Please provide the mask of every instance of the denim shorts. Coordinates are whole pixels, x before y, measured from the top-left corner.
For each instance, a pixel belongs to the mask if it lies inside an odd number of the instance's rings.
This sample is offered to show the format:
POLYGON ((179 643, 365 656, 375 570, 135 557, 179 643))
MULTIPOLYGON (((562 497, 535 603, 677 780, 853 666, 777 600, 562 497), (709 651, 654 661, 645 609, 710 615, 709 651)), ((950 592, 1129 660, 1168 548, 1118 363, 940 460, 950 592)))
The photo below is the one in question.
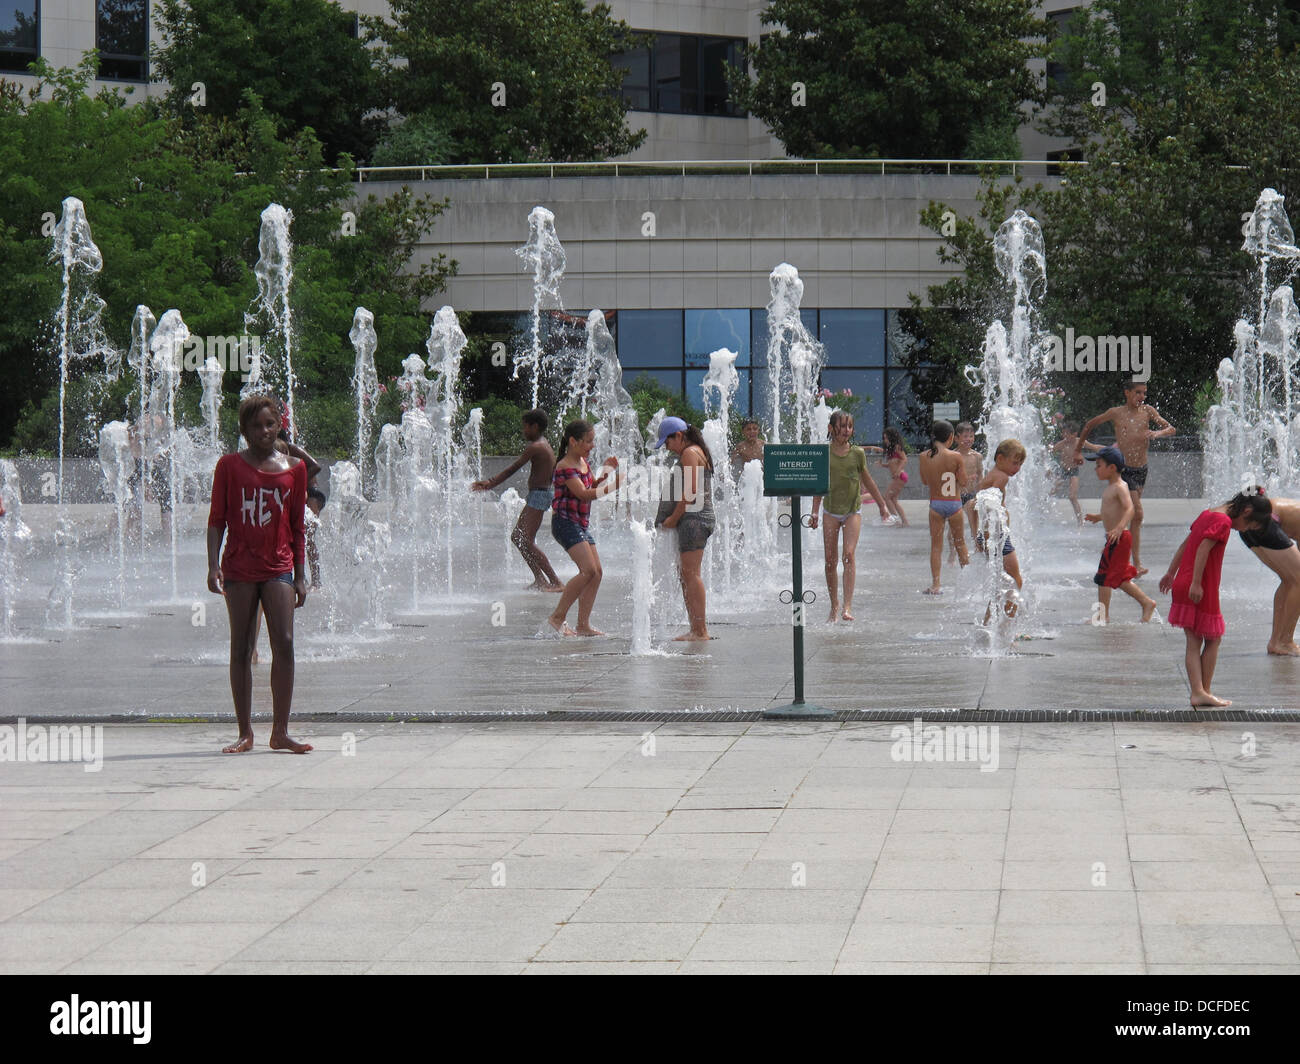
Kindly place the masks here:
POLYGON ((553 536, 563 549, 567 552, 580 543, 585 542, 594 546, 596 542, 587 528, 573 521, 558 514, 553 514, 551 527, 553 536))
POLYGON ((279 574, 271 578, 270 582, 276 581, 285 583, 292 586, 294 582, 293 571, 279 574))
POLYGON ((553 492, 549 489, 544 488, 540 489, 530 489, 527 494, 525 502, 526 506, 543 512, 550 509, 553 498, 553 492))
POLYGON ((715 521, 712 515, 693 514, 688 512, 682 516, 676 527, 677 533, 679 553, 703 550, 709 537, 715 529, 715 521))

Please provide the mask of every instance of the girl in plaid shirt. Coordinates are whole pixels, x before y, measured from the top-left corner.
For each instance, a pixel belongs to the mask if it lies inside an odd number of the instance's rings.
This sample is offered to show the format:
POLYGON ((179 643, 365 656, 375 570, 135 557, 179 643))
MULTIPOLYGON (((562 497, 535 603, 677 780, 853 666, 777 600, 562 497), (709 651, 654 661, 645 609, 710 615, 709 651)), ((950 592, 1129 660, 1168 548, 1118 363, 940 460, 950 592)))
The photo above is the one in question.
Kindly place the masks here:
POLYGON ((593 479, 587 460, 594 445, 594 427, 586 421, 576 420, 566 425, 553 477, 552 534, 578 566, 579 572, 564 587, 555 610, 547 620, 554 633, 566 636, 596 636, 605 634, 590 625, 590 616, 603 573, 594 540, 588 528, 591 501, 618 489, 623 474, 616 472, 613 482, 607 483, 610 472, 617 470, 617 459, 612 456, 604 461, 601 475, 593 479), (567 625, 567 612, 576 599, 578 603, 577 631, 567 625))

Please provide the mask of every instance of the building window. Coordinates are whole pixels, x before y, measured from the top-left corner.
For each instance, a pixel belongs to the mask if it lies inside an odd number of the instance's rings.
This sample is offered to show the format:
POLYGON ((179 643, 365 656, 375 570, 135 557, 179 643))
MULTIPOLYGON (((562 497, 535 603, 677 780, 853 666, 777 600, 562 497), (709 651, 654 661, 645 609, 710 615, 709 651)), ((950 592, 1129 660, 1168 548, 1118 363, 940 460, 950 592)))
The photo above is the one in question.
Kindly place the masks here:
POLYGON ((38 28, 39 24, 38 0, 0 0, 0 71, 25 73, 28 64, 36 60, 39 54, 38 28))
POLYGON ((629 71, 621 86, 621 97, 630 109, 663 113, 744 116, 730 99, 725 73, 727 63, 743 71, 744 63, 741 55, 744 39, 659 33, 649 46, 627 51, 610 58, 615 68, 629 71))
POLYGON ((148 0, 96 0, 96 45, 100 55, 99 77, 105 80, 148 81, 148 0))
MULTIPOLYGON (((1049 44, 1054 44, 1062 39, 1069 31, 1069 23, 1081 8, 1071 8, 1047 15, 1049 44)), ((1058 91, 1064 88, 1068 79, 1068 72, 1064 65, 1049 59, 1046 65, 1046 78, 1053 83, 1058 91)))

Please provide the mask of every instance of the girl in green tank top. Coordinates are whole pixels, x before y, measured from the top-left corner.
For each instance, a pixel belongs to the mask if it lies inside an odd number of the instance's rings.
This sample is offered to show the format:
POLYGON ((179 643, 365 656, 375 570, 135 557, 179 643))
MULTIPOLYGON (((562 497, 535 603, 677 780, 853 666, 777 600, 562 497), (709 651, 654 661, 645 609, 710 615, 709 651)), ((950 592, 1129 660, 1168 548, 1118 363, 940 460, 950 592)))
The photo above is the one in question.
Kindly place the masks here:
POLYGON ((847 412, 836 410, 830 417, 829 475, 827 496, 813 498, 810 528, 818 528, 820 510, 824 501, 826 510, 823 537, 826 563, 825 570, 830 602, 829 622, 853 621, 852 602, 856 579, 855 553, 861 527, 861 496, 863 491, 870 492, 879 507, 882 525, 895 523, 869 470, 864 449, 852 445, 853 419, 847 412), (843 607, 840 603, 838 582, 841 528, 843 532, 843 607))

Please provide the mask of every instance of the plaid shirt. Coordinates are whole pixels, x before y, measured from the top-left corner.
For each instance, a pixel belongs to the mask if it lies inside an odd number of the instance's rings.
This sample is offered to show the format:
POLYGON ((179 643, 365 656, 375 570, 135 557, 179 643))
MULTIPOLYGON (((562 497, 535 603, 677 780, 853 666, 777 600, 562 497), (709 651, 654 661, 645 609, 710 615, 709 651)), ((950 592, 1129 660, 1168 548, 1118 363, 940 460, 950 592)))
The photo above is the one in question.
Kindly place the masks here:
POLYGON ((554 493, 552 503, 553 513, 575 523, 584 528, 588 526, 591 501, 579 500, 567 490, 566 481, 575 477, 581 481, 584 486, 590 489, 593 483, 593 477, 588 466, 586 472, 573 468, 556 468, 553 474, 554 493))

